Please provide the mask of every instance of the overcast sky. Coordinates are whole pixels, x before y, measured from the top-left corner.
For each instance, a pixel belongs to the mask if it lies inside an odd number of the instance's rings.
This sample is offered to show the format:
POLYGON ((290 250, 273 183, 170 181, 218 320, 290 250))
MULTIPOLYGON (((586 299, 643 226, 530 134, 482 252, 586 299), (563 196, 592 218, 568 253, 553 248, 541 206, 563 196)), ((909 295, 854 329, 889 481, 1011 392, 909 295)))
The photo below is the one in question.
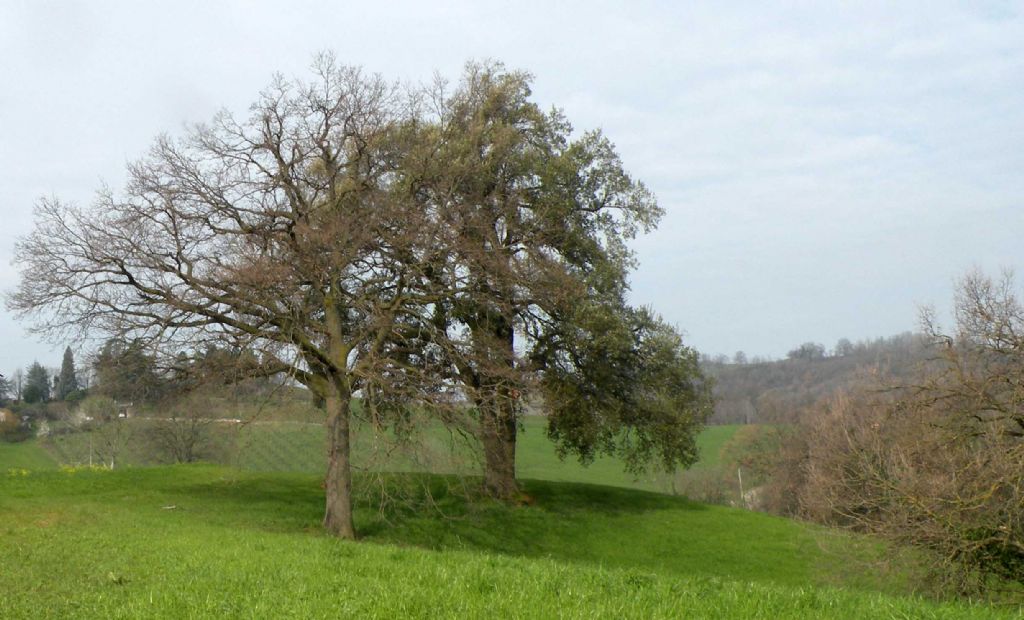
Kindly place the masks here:
MULTIPOLYGON (((667 213, 657 232, 636 241, 640 264, 632 278, 634 303, 650 305, 687 333, 687 341, 704 352, 778 356, 805 340, 824 342, 889 335, 914 328, 920 303, 948 307, 954 279, 975 265, 988 271, 1024 265, 1024 6, 1000 2, 806 3, 651 3, 551 2, 272 2, 53 2, 0 0, 0 289, 11 290, 19 275, 10 263, 15 238, 31 230, 33 204, 44 194, 86 204, 103 181, 119 188, 126 162, 142 154, 157 134, 209 119, 222 106, 242 113, 275 72, 304 76, 316 51, 333 50, 341 60, 398 79, 425 81, 435 72, 455 78, 467 59, 493 58, 534 73, 536 100, 562 108, 577 129, 601 128, 616 144, 628 169, 653 189, 667 213)), ((39 343, 0 307, 0 373, 36 360, 58 366, 63 345, 39 343)))

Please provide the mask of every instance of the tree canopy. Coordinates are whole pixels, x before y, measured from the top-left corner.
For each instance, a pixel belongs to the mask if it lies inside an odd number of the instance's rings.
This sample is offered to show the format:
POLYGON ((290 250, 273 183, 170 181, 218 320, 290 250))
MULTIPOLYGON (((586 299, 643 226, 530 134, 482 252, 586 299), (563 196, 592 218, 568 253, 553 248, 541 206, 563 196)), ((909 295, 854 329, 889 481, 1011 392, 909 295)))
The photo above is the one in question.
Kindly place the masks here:
POLYGON ((428 411, 446 423, 468 426, 484 447, 488 489, 506 497, 515 490, 514 446, 518 417, 528 396, 549 406, 552 435, 564 451, 591 458, 596 451, 619 451, 637 469, 655 457, 667 468, 693 461, 692 432, 707 414, 708 400, 694 356, 675 332, 652 314, 626 305, 627 274, 634 261, 626 243, 633 235, 654 225, 661 212, 649 191, 625 172, 610 142, 595 131, 575 137, 560 111, 544 112, 530 100, 529 76, 494 64, 470 64, 454 90, 445 86, 403 88, 321 55, 311 81, 275 79, 242 120, 225 111, 180 139, 160 137, 147 156, 129 166, 129 181, 122 195, 104 189, 90 208, 45 199, 37 206, 35 231, 16 245, 23 278, 8 304, 45 334, 105 333, 124 355, 163 357, 169 368, 180 351, 245 351, 244 376, 287 373, 325 403, 328 444, 325 527, 351 538, 350 400, 359 395, 375 428, 400 423, 402 409, 428 411))
POLYGON ((47 402, 50 398, 50 374, 42 365, 37 362, 33 362, 28 368, 26 373, 24 386, 22 394, 22 399, 27 403, 34 403, 47 402))
POLYGON ((79 384, 72 351, 70 347, 66 347, 63 356, 61 369, 58 377, 56 398, 60 400, 65 400, 77 393, 79 389, 79 384))
POLYGON ((96 354, 93 364, 96 376, 96 391, 100 394, 122 402, 140 403, 155 401, 161 396, 163 389, 163 382, 157 373, 156 361, 153 355, 145 351, 145 344, 140 340, 127 341, 122 338, 115 337, 107 340, 96 354))
POLYGON ((14 395, 14 388, 11 381, 4 376, 0 374, 0 404, 6 404, 9 399, 14 395))
POLYGON ((675 390, 676 421, 688 433, 707 416, 708 399, 692 353, 664 324, 648 330, 655 318, 626 306, 627 274, 634 261, 627 242, 639 231, 652 229, 662 213, 649 189, 629 176, 610 142, 595 130, 576 136, 559 110, 544 112, 530 98, 530 76, 495 64, 471 64, 453 90, 442 84, 429 91, 428 113, 417 125, 418 148, 405 167, 420 210, 434 212, 444 224, 428 277, 440 300, 433 305, 434 337, 444 365, 477 410, 474 432, 483 447, 487 490, 500 497, 515 493, 515 437, 524 403, 544 402, 553 437, 564 454, 575 453, 587 461, 598 451, 620 454, 639 467, 659 451, 666 468, 690 463, 670 434, 646 432, 653 413, 637 405, 641 391, 675 390), (645 350, 660 346, 679 368, 674 389, 631 366, 652 361, 645 350), (597 372, 642 382, 614 393, 603 382, 567 389, 572 381, 597 372), (585 351, 588 339, 605 336, 593 329, 612 329, 619 337, 613 350, 585 351))

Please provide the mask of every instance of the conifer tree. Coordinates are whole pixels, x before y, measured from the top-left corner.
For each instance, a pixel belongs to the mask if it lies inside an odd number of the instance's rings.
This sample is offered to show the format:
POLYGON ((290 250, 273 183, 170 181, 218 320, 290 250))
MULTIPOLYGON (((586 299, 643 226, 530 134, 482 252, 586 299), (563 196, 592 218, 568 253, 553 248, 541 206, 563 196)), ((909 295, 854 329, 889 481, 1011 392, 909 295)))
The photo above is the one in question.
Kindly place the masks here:
POLYGON ((72 351, 70 347, 66 347, 63 358, 57 386, 57 400, 66 400, 68 396, 78 391, 79 387, 72 351))

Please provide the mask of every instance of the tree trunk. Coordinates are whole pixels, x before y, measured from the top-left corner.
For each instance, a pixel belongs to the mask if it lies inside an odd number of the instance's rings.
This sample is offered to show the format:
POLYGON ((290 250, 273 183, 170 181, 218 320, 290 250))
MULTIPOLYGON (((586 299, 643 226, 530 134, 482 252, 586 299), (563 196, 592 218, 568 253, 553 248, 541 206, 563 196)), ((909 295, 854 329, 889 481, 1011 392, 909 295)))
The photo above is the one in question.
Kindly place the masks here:
MULTIPOLYGON (((481 419, 481 437, 485 458, 485 490, 493 497, 505 500, 512 499, 518 494, 515 463, 517 431, 517 407, 513 396, 514 390, 497 382, 488 381, 483 402, 479 403, 481 419)), ((498 343, 496 350, 498 360, 512 371, 515 362, 514 343, 514 330, 510 321, 498 320, 497 325, 491 324, 492 332, 487 336, 498 343)))
POLYGON ((325 483, 326 503, 324 526, 330 533, 342 538, 355 539, 352 505, 352 475, 350 459, 350 397, 346 394, 341 394, 340 390, 334 389, 326 399, 328 448, 328 465, 325 483))
POLYGON ((518 492, 516 480, 516 446, 517 424, 515 413, 511 403, 493 403, 481 408, 481 438, 485 459, 485 490, 493 497, 506 500, 514 498, 518 492))

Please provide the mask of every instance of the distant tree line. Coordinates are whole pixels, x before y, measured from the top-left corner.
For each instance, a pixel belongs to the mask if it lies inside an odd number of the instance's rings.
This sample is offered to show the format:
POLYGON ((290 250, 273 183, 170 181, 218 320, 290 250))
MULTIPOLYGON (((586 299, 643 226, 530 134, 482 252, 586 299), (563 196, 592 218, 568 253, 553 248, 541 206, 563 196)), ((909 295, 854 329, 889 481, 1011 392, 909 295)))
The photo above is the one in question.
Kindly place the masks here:
POLYGON ((70 348, 66 349, 60 371, 51 371, 35 361, 24 371, 14 373, 18 380, 0 379, 0 406, 9 408, 12 415, 1 416, 0 439, 19 442, 38 434, 47 436, 81 432, 89 433, 89 453, 77 455, 81 462, 113 468, 119 465, 130 450, 133 459, 149 463, 187 463, 206 458, 223 462, 235 437, 215 427, 226 399, 250 399, 267 394, 278 384, 266 377, 249 378, 246 371, 255 363, 252 355, 238 350, 221 349, 211 345, 198 351, 178 352, 170 365, 159 365, 160 357, 147 350, 142 341, 111 338, 89 357, 84 372, 78 371, 70 348))
POLYGON ((931 340, 926 334, 909 332, 893 336, 853 342, 845 338, 839 340, 829 355, 822 344, 808 342, 796 347, 782 360, 738 363, 736 358, 745 359, 740 351, 731 361, 704 357, 701 365, 714 380, 715 412, 710 421, 715 424, 781 422, 792 419, 804 408, 860 381, 863 373, 882 367, 893 376, 906 376, 929 355, 931 340))
MULTIPOLYGON (((0 405, 40 405, 53 402, 75 403, 90 395, 106 396, 118 402, 142 404, 157 403, 169 397, 177 397, 208 384, 229 384, 247 377, 247 369, 257 363, 251 355, 241 351, 208 346, 197 352, 178 352, 170 366, 160 366, 156 355, 146 350, 144 343, 138 340, 128 341, 121 338, 110 338, 91 356, 85 372, 80 371, 70 347, 65 349, 60 370, 51 370, 34 360, 25 370, 17 369, 9 378, 0 374, 0 405)), ((265 382, 266 378, 248 382, 249 387, 265 382)))
POLYGON ((61 368, 57 371, 50 371, 36 360, 25 369, 17 369, 10 378, 0 375, 0 404, 23 402, 28 404, 43 403, 54 401, 71 401, 80 400, 84 394, 83 384, 76 369, 72 348, 68 347, 64 351, 61 368))
MULTIPOLYGON (((898 349, 906 346, 908 338, 913 339, 915 335, 909 332, 891 337, 882 337, 854 342, 847 338, 840 338, 831 349, 820 343, 812 341, 805 342, 788 351, 784 360, 794 360, 814 361, 834 357, 863 356, 877 355, 891 349, 898 349)), ((755 355, 749 356, 745 351, 739 350, 732 355, 700 353, 700 361, 702 365, 709 366, 763 364, 779 361, 768 356, 755 355)))

